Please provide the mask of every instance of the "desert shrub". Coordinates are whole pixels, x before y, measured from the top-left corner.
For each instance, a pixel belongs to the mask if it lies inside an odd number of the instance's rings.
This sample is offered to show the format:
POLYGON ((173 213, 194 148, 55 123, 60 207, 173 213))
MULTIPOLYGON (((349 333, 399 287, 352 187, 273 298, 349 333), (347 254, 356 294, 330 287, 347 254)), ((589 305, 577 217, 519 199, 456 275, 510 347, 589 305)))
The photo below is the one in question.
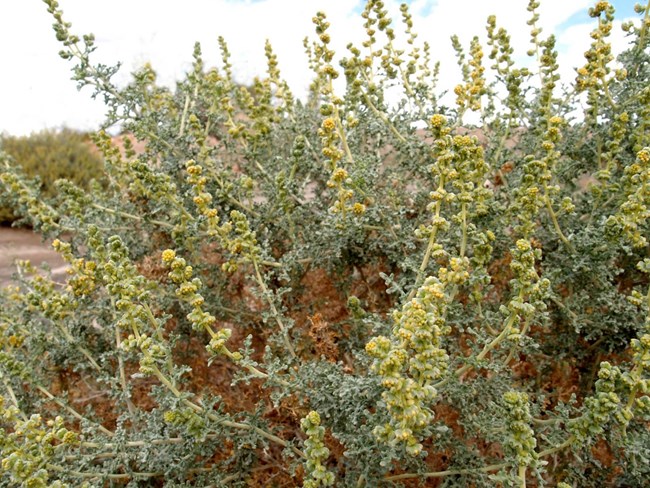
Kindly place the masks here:
POLYGON ((443 104, 429 45, 418 45, 406 5, 400 22, 389 18, 381 1, 369 0, 362 15, 368 38, 336 63, 325 14, 315 15, 316 38, 305 43, 314 77, 308 102, 297 100, 281 77, 275 54, 267 44, 268 71, 247 91, 235 86, 227 45, 220 39, 223 66, 206 69, 197 44, 192 69, 174 91, 158 85, 152 67, 144 66, 123 89, 110 81, 116 69, 92 63, 93 36, 74 36, 54 0, 47 0, 64 58, 74 62, 74 79, 93 88, 108 104, 107 125, 117 123, 147 145, 142 153, 115 147, 103 131, 94 136, 103 154, 107 187, 84 191, 70 181, 58 181, 56 198, 43 197, 16 166, 4 163, 3 191, 70 264, 70 279, 62 285, 25 262, 14 286, 3 291, 0 315, 3 486, 499 486, 642 486, 650 473, 649 395, 650 344, 648 230, 650 159, 649 6, 639 6, 640 21, 624 24, 630 47, 615 62, 608 41, 614 20, 611 4, 599 0, 589 13, 597 22, 584 66, 564 92, 560 89, 554 37, 540 34, 535 0, 529 2, 533 69, 516 66, 509 36, 492 17, 487 20, 487 57, 476 37, 467 51, 454 39, 463 77, 450 107, 443 104), (463 122, 471 112, 481 121, 476 128, 463 122), (387 99, 386 91, 402 93, 396 105, 387 99), (343 75, 347 84, 339 91, 334 80, 343 75), (396 43, 406 35, 406 51, 396 43))
MULTIPOLYGON (((0 148, 20 166, 24 175, 29 178, 38 178, 36 185, 40 185, 41 192, 46 197, 50 198, 54 196, 55 190, 54 184, 56 180, 64 178, 83 188, 88 188, 90 181, 100 175, 103 167, 101 157, 97 152, 92 150, 92 144, 87 134, 68 129, 60 130, 46 130, 26 136, 11 136, 7 135, 0 137, 0 148)), ((12 223, 17 219, 15 210, 8 206, 1 206, 0 211, 0 223, 12 223)))

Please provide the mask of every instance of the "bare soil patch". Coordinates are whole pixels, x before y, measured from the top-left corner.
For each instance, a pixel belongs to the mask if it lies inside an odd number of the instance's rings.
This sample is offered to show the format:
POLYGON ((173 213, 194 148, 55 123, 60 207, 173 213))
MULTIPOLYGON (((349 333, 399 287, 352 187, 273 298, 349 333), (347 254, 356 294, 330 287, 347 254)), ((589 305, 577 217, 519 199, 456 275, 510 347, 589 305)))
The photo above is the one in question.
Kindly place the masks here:
POLYGON ((28 260, 37 267, 44 263, 48 265, 52 271, 53 278, 57 281, 64 281, 67 265, 52 248, 50 242, 43 241, 42 237, 30 230, 5 227, 0 227, 0 288, 8 285, 11 281, 12 276, 16 271, 15 263, 19 260, 28 260))

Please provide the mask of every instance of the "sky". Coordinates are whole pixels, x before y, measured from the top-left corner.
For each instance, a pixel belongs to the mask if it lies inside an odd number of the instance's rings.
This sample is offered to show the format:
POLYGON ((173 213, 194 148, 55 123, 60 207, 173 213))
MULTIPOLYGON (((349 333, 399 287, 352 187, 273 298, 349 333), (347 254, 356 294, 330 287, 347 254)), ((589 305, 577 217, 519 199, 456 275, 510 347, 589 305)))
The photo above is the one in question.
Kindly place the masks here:
MULTIPOLYGON (((218 66, 220 61, 217 37, 223 35, 229 46, 236 79, 245 84, 265 71, 264 42, 269 39, 278 58, 281 73, 297 96, 305 93, 311 77, 302 43, 305 36, 315 37, 311 19, 317 11, 325 11, 331 24, 332 46, 340 58, 347 54, 346 45, 351 42, 360 47, 365 35, 360 14, 365 3, 361 0, 183 0, 58 0, 65 19, 72 24, 71 32, 78 34, 94 33, 96 38, 95 61, 111 65, 121 62, 122 67, 115 80, 121 87, 129 81, 130 73, 148 61, 157 72, 161 83, 172 87, 190 67, 194 42, 200 41, 207 66, 218 66)), ((0 0, 0 57, 3 69, 0 78, 0 133, 22 135, 48 128, 68 127, 81 130, 96 130, 104 119, 105 108, 100 100, 92 100, 90 87, 77 92, 76 83, 70 80, 72 64, 58 57, 60 46, 55 39, 46 5, 38 0, 0 0)), ((529 39, 527 0, 410 0, 409 3, 419 42, 426 40, 431 43, 434 60, 442 62, 440 86, 451 88, 458 80, 459 75, 449 38, 455 33, 466 47, 472 36, 478 33, 484 40, 486 19, 491 14, 497 15, 497 24, 506 28, 511 35, 517 61, 526 64, 529 39)), ((544 36, 554 32, 558 39, 559 62, 564 80, 573 79, 573 69, 584 64, 583 54, 590 44, 589 32, 594 28, 594 22, 587 14, 587 9, 594 4, 594 0, 541 0, 540 13, 544 36)), ((612 39, 614 50, 621 51, 626 43, 619 26, 621 21, 637 17, 633 10, 634 0, 616 0, 617 20, 612 39)), ((384 0, 394 22, 399 41, 399 1, 384 0)))

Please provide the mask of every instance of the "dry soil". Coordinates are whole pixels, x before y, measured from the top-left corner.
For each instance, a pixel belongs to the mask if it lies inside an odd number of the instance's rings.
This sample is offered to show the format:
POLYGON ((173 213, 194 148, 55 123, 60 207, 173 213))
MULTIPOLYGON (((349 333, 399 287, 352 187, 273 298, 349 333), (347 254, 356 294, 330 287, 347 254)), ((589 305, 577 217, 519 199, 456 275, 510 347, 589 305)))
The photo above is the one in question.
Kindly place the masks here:
POLYGON ((29 230, 25 229, 17 229, 5 227, 0 227, 0 287, 3 287, 10 283, 12 275, 16 272, 15 262, 18 260, 28 260, 37 267, 44 263, 48 264, 52 271, 53 278, 57 281, 64 281, 65 277, 66 264, 56 252, 52 248, 50 242, 44 242, 40 236, 29 230))

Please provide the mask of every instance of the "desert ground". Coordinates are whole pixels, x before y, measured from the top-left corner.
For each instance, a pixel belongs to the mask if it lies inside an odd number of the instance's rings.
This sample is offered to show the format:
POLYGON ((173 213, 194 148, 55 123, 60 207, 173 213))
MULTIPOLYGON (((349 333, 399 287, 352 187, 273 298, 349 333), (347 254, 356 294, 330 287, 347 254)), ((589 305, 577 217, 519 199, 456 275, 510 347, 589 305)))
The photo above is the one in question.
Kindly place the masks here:
POLYGON ((10 284, 12 276, 16 271, 15 261, 20 260, 29 260, 33 265, 38 266, 44 263, 48 264, 52 271, 53 278, 57 281, 61 282, 65 280, 65 276, 66 264, 61 258, 51 247, 50 242, 44 242, 41 237, 30 230, 26 229, 16 229, 8 227, 0 227, 0 288, 10 284))

